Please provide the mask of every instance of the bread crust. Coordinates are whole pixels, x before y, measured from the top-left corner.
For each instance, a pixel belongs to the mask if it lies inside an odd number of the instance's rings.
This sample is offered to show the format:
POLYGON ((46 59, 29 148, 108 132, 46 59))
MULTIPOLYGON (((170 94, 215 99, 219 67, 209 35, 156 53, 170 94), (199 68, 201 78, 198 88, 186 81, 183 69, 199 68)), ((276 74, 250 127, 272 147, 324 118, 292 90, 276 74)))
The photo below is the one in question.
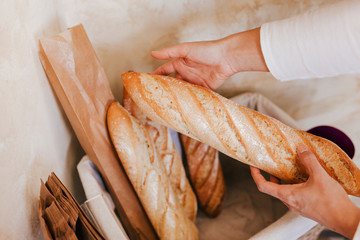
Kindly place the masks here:
POLYGON ((218 151, 208 145, 193 139, 185 135, 181 135, 181 139, 183 144, 189 170, 190 178, 199 200, 200 204, 209 217, 214 217, 220 213, 225 195, 226 189, 222 169, 220 164, 218 151))
POLYGON ((131 97, 139 108, 143 110, 150 119, 171 127, 184 134, 209 145, 229 156, 245 163, 259 168, 289 183, 297 183, 305 181, 308 177, 306 173, 297 162, 296 148, 300 145, 307 145, 315 154, 319 162, 329 175, 341 184, 348 194, 360 196, 360 171, 347 155, 335 144, 325 139, 300 130, 289 127, 277 120, 237 104, 208 89, 180 80, 170 77, 145 73, 127 72, 122 75, 124 85, 131 97))
POLYGON ((145 127, 148 131, 158 153, 159 159, 164 165, 166 173, 169 178, 176 196, 178 199, 180 204, 183 208, 185 213, 190 220, 194 221, 197 213, 197 199, 187 178, 181 157, 171 137, 169 128, 153 121, 146 117, 131 99, 126 90, 124 88, 123 95, 123 101, 124 107, 128 112, 139 120, 145 127))
POLYGON ((124 168, 144 208, 152 224, 160 239, 198 239, 198 231, 195 225, 185 214, 175 195, 169 179, 159 158, 151 138, 148 132, 142 124, 135 118, 130 115, 118 102, 114 102, 109 106, 107 117, 108 128, 112 141, 124 168))

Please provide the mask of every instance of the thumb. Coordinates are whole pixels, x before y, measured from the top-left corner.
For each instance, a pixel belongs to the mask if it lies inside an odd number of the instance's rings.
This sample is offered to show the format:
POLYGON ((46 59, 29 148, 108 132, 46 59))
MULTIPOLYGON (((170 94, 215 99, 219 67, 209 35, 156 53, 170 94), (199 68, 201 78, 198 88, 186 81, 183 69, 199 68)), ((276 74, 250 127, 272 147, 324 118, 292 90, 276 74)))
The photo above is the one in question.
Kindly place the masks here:
POLYGON ((300 164, 304 167, 307 173, 311 176, 316 176, 320 174, 325 172, 325 171, 320 164, 313 152, 311 152, 309 148, 304 145, 302 145, 297 148, 297 153, 300 164))
POLYGON ((183 43, 181 44, 180 44, 164 48, 164 49, 156 51, 152 51, 151 54, 153 57, 162 60, 167 60, 173 58, 185 58, 188 54, 190 50, 189 44, 183 43))

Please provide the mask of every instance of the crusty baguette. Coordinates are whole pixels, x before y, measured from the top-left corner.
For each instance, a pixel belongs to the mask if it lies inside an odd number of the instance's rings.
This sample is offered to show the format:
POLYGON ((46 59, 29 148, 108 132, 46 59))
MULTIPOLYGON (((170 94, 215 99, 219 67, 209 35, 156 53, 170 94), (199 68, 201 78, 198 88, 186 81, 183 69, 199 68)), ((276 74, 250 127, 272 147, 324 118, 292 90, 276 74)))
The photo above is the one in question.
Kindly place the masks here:
POLYGON ((225 195, 225 184, 222 169, 220 164, 218 151, 208 145, 193 139, 185 135, 181 135, 181 139, 183 143, 184 149, 186 156, 191 181, 194 187, 200 203, 205 212, 211 217, 215 217, 220 213, 225 195))
POLYGON ((187 218, 175 195, 168 177, 165 171, 163 164, 159 161, 156 150, 147 130, 137 119, 133 117, 118 103, 114 102, 109 106, 107 117, 108 128, 112 141, 124 168, 144 208, 160 239, 198 239, 198 232, 196 226, 191 220, 187 218))
POLYGON ((273 175, 290 183, 296 183, 306 181, 307 175, 297 162, 296 149, 301 144, 307 145, 317 157, 319 162, 329 175, 339 182, 348 193, 360 197, 360 171, 347 155, 335 144, 325 139, 300 130, 292 129, 279 121, 237 104, 205 88, 198 86, 170 77, 143 73, 127 72, 122 75, 123 83, 128 92, 139 108, 143 110, 150 119, 173 128, 179 132, 206 143, 231 157, 250 165, 257 167, 273 175))
POLYGON ((148 118, 142 112, 131 99, 126 90, 124 88, 123 95, 123 104, 125 109, 133 116, 140 120, 148 131, 154 143, 159 156, 159 160, 164 164, 166 172, 169 178, 176 196, 178 199, 180 204, 183 208, 185 213, 190 220, 194 221, 197 213, 197 199, 186 176, 184 167, 179 153, 171 137, 169 128, 167 127, 152 121, 148 118))

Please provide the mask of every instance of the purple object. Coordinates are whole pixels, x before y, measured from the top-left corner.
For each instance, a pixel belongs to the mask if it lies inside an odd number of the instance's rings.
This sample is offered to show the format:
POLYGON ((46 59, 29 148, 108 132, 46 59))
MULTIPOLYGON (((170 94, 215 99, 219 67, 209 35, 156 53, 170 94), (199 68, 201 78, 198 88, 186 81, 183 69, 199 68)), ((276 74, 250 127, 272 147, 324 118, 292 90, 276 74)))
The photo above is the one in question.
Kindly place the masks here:
POLYGON ((353 143, 351 140, 345 133, 338 129, 334 127, 325 125, 321 125, 310 129, 307 132, 327 139, 333 142, 339 146, 351 159, 354 157, 355 152, 355 148, 353 143))

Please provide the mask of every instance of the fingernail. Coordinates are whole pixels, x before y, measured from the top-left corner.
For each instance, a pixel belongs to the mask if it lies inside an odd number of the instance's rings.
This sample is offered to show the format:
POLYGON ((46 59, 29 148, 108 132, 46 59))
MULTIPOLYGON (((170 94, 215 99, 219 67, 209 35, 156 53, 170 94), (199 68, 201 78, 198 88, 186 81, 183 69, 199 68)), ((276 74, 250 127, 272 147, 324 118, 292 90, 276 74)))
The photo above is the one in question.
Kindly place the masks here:
POLYGON ((307 151, 309 151, 308 147, 304 145, 301 145, 297 147, 297 151, 299 154, 303 153, 307 151))

